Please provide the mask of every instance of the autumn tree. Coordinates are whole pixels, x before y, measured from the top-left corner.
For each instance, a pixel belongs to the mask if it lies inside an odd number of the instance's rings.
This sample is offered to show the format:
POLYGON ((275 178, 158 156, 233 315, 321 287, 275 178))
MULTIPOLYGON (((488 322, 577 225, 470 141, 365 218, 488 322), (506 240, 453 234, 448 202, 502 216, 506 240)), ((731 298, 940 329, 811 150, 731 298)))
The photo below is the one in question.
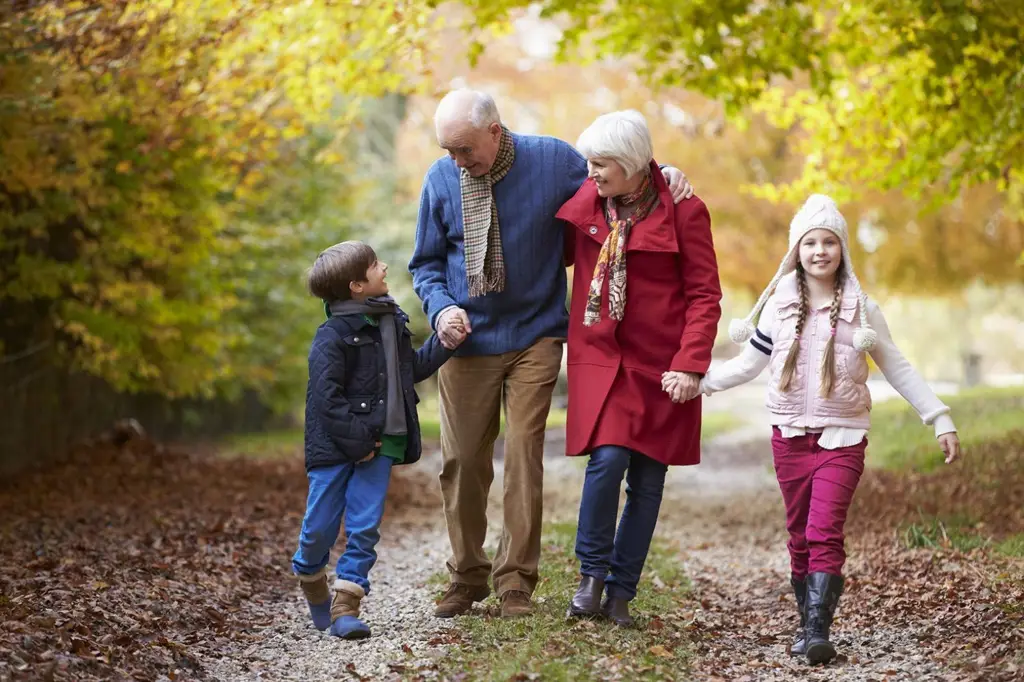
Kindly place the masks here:
POLYGON ((815 187, 843 197, 849 187, 895 190, 934 204, 949 202, 963 187, 996 183, 1004 209, 1017 221, 1024 215, 1024 47, 1024 4, 1010 0, 869 0, 862 2, 815 0, 765 2, 650 0, 616 7, 599 0, 463 0, 474 14, 467 26, 475 40, 474 55, 493 39, 492 30, 504 27, 515 10, 532 5, 564 27, 559 46, 561 56, 590 62, 605 57, 627 58, 650 83, 664 87, 685 87, 722 101, 733 116, 744 117, 758 111, 783 128, 798 127, 802 134, 791 139, 803 158, 799 176, 787 182, 763 184, 758 190, 766 198, 795 200, 815 187))
POLYGON ((344 238, 347 212, 359 200, 348 133, 372 98, 410 87, 420 69, 431 26, 431 10, 417 0, 364 3, 204 0, 19 0, 0 9, 0 293, 8 349, 27 335, 50 334, 72 364, 127 390, 158 390, 172 396, 207 394, 226 386, 267 388, 296 353, 295 343, 282 345, 298 317, 296 293, 301 297, 300 262, 306 265, 325 241, 344 238))
MULTIPOLYGON (((766 197, 761 188, 787 185, 800 176, 805 162, 804 133, 798 125, 778 127, 763 113, 745 109, 741 126, 729 121, 724 103, 692 90, 666 85, 657 87, 641 77, 644 66, 634 57, 586 62, 551 59, 560 36, 559 23, 531 13, 518 14, 513 22, 493 35, 471 71, 466 68, 467 51, 450 50, 434 69, 442 89, 456 77, 496 95, 504 120, 520 132, 550 134, 572 142, 597 115, 614 109, 635 108, 644 113, 652 130, 657 161, 675 164, 689 174, 698 193, 711 209, 722 279, 731 291, 757 295, 774 272, 788 236, 788 225, 803 196, 766 197)), ((1005 211, 1005 199, 991 183, 968 188, 936 210, 922 210, 922 202, 895 190, 881 191, 853 178, 841 203, 851 227, 853 255, 861 275, 873 290, 920 295, 955 293, 974 280, 997 284, 1021 278, 1013 255, 1024 249, 1024 225, 1005 211)), ((408 194, 414 200, 424 171, 440 152, 433 142, 432 112, 438 93, 417 99, 406 127, 402 159, 418 169, 410 175, 408 194)), ((457 45, 464 17, 446 6, 447 32, 440 38, 446 44, 457 45)))

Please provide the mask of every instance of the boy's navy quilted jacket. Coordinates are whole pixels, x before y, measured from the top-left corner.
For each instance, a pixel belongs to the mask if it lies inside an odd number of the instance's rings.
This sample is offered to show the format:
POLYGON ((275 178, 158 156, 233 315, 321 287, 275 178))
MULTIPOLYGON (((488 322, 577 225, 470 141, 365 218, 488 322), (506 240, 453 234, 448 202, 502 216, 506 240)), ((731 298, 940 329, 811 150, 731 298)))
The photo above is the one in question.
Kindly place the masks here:
MULTIPOLYGON (((331 317, 317 329, 309 355, 309 380, 307 385, 305 419, 305 469, 359 461, 374 451, 383 434, 387 401, 386 362, 379 329, 357 314, 331 317)), ((436 335, 432 335, 418 352, 413 350, 407 315, 399 309, 396 318, 398 322, 399 362, 406 417, 408 440, 404 463, 414 463, 421 456, 421 437, 416 405, 419 401, 413 385, 431 376, 454 354, 442 346, 436 335)))

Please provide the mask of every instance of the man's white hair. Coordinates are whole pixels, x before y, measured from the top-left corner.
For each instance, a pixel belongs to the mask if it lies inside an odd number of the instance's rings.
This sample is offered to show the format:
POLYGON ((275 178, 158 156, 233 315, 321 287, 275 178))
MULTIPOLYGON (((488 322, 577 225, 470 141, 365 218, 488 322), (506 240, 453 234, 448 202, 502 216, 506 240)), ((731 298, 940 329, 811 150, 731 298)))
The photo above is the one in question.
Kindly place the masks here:
POLYGON ((492 96, 484 92, 463 88, 449 91, 439 103, 434 116, 435 128, 441 120, 447 121, 460 119, 467 120, 476 128, 480 129, 489 127, 493 123, 501 123, 500 117, 496 103, 492 96))
POLYGON ((576 145, 579 152, 588 159, 600 157, 613 159, 620 165, 629 179, 647 167, 653 158, 653 144, 646 120, 642 114, 634 110, 623 110, 600 115, 580 136, 576 145))

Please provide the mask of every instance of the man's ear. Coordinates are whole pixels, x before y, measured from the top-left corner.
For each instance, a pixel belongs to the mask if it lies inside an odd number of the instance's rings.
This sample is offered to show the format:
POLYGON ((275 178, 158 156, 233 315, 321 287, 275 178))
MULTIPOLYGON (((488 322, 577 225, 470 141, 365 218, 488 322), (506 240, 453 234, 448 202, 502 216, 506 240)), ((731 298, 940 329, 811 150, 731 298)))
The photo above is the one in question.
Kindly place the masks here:
POLYGON ((500 139, 502 131, 502 127, 500 123, 494 122, 488 127, 488 131, 492 136, 492 138, 496 141, 500 139))

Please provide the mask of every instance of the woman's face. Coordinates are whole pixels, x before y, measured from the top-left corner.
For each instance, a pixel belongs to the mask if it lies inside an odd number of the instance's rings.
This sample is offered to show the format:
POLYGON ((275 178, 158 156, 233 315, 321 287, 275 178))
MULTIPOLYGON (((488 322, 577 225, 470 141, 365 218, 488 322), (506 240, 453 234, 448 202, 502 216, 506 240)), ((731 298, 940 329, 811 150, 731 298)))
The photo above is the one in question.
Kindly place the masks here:
POLYGON ((613 159, 606 157, 593 157, 588 160, 588 177, 594 179, 599 195, 604 198, 622 195, 634 190, 638 184, 635 177, 631 183, 620 164, 613 159))
POLYGON ((799 258, 804 271, 810 276, 820 280, 832 282, 842 261, 842 252, 840 240, 832 231, 820 228, 809 231, 801 240, 799 250, 799 258))

